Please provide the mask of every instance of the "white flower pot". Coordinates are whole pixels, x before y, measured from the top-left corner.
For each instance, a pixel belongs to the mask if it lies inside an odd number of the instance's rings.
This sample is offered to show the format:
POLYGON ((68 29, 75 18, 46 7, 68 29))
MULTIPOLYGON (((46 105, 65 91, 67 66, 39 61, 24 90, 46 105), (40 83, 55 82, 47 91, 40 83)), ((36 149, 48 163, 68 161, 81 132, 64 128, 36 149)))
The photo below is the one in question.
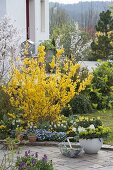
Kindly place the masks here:
POLYGON ((101 138, 95 138, 93 139, 79 139, 79 142, 81 146, 85 152, 86 153, 90 154, 94 154, 98 152, 101 148, 103 144, 103 139, 101 138))

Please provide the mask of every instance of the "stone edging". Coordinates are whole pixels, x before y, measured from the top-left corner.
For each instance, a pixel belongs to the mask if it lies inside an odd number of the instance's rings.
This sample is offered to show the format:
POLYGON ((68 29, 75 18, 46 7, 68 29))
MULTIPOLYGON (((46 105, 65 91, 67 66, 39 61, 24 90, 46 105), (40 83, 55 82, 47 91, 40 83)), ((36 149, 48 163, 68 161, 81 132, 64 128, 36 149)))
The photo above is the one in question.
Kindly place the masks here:
MULTIPOLYGON (((52 146, 50 147, 55 146, 57 147, 59 143, 60 142, 53 142, 49 141, 39 142, 30 143, 29 141, 23 141, 18 145, 22 146, 26 145, 24 146, 52 146)), ((108 150, 113 151, 113 146, 112 145, 108 145, 104 144, 103 145, 101 149, 106 150, 108 150)), ((76 143, 76 144, 73 142, 71 143, 73 148, 74 147, 77 145, 79 145, 79 143, 76 143)), ((0 140, 0 143, 4 143, 4 140, 0 140)), ((65 142, 66 145, 69 145, 67 144, 69 143, 65 142)))
MULTIPOLYGON (((21 147, 22 145, 33 146, 52 146, 50 147, 55 146, 57 147, 59 143, 60 142, 47 142, 49 141, 39 142, 29 143, 28 141, 24 141, 20 143, 21 147)), ((104 143, 101 149, 105 150, 109 150, 113 151, 113 146, 109 145, 106 145, 104 143)), ((76 144, 72 142, 71 145, 72 143, 72 147, 76 147, 74 146, 79 145, 79 143, 76 143, 76 144)), ((66 145, 69 145, 67 144, 69 143, 65 142, 66 145)))
POLYGON ((113 146, 111 145, 109 145, 103 144, 102 149, 104 150, 108 150, 113 151, 113 146))

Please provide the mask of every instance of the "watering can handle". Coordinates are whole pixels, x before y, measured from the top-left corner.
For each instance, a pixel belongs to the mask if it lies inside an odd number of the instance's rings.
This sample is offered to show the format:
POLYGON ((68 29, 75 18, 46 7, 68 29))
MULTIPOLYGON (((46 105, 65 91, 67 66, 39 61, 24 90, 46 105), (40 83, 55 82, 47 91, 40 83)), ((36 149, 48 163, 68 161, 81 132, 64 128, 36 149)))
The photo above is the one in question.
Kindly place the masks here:
POLYGON ((67 141, 69 145, 71 149, 72 148, 71 143, 69 139, 73 139, 73 137, 69 137, 68 136, 67 141))

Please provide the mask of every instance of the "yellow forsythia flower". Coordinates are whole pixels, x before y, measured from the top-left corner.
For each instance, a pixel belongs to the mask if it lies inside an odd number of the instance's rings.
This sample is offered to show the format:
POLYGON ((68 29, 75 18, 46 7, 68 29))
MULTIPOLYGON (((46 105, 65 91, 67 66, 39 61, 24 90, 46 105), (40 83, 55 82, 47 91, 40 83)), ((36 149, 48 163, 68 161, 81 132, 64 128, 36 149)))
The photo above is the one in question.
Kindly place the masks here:
POLYGON ((0 125, 0 129, 5 129, 7 127, 4 125, 0 125))
POLYGON ((91 74, 89 74, 87 78, 81 82, 79 87, 78 92, 79 93, 84 90, 85 90, 86 86, 90 84, 93 78, 93 75, 91 74))
POLYGON ((99 36, 103 36, 103 33, 99 31, 100 32, 96 32, 96 36, 99 37, 99 36))
POLYGON ((41 53, 45 50, 45 46, 41 45, 38 47, 38 52, 41 53))
POLYGON ((15 114, 9 113, 8 112, 8 116, 13 119, 17 118, 16 117, 15 114))
MULTIPOLYGON (((78 75, 79 75, 80 65, 73 62, 67 59, 64 61, 65 65, 61 67, 59 63, 59 57, 63 54, 64 50, 64 49, 57 50, 57 54, 53 58, 51 63, 49 63, 52 69, 56 68, 55 69, 55 72, 49 74, 46 72, 47 64, 45 60, 45 47, 41 45, 41 46, 38 47, 38 58, 37 60, 33 58, 26 58, 23 62, 21 68, 18 69, 18 68, 14 70, 12 77, 5 90, 9 94, 11 103, 14 107, 19 108, 24 112, 22 116, 24 120, 31 122, 31 121, 34 123, 38 121, 51 120, 52 122, 59 121, 61 121, 59 119, 62 108, 64 108, 74 96, 86 88, 86 86, 90 84, 91 82, 92 77, 90 74, 84 81, 80 82, 80 77, 78 75), (79 89, 75 87, 79 84, 80 84, 79 89), (76 74, 77 78, 73 80, 73 78, 76 74)), ((8 113, 8 117, 15 119, 16 117, 13 113, 8 113)))
POLYGON ((45 59, 45 54, 46 54, 44 50, 45 50, 45 46, 42 45, 38 47, 38 62, 40 63, 44 63, 45 59))
POLYGON ((53 69, 54 69, 56 65, 55 62, 55 58, 54 55, 50 64, 49 62, 50 67, 53 69))
POLYGON ((58 58, 64 53, 64 48, 60 48, 62 49, 58 49, 56 55, 57 59, 58 58))

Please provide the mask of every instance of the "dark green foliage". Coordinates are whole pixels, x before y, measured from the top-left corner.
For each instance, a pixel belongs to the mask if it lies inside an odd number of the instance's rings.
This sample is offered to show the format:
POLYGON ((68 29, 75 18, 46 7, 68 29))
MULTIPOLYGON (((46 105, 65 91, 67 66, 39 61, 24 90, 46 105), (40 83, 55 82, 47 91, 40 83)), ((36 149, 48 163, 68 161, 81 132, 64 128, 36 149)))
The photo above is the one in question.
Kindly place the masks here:
MULTIPOLYGON (((74 97, 67 106, 63 109, 61 113, 66 116, 69 117, 67 116, 78 114, 84 114, 91 113, 92 111, 92 107, 89 94, 89 89, 88 91, 86 87, 86 90, 82 92, 78 95, 75 95, 74 97)), ((79 74, 80 82, 82 82, 88 75, 88 69, 85 67, 83 67, 80 71, 79 69, 79 74)), ((73 76, 73 81, 76 81, 77 76, 76 74, 74 78, 73 76)), ((80 87, 79 86, 79 82, 77 86, 76 88, 80 87)))
POLYGON ((46 40, 41 44, 45 46, 45 50, 47 53, 48 50, 52 50, 56 51, 56 47, 55 40, 53 39, 51 40, 46 40))
POLYGON ((18 121, 17 117, 16 119, 14 119, 8 116, 8 113, 16 113, 18 116, 23 113, 21 109, 16 108, 12 106, 10 100, 10 96, 4 91, 2 87, 0 87, 0 125, 3 125, 7 127, 3 129, 0 129, 0 139, 3 139, 9 136, 10 134, 10 136, 14 136, 15 134, 15 130, 17 126, 17 125, 21 124, 17 122, 19 121, 16 122, 17 119, 18 121))
POLYGON ((71 106, 69 104, 64 108, 62 109, 61 114, 62 114, 67 117, 70 117, 68 116, 73 115, 73 112, 71 106))
POLYGON ((90 92, 91 101, 94 107, 96 107, 98 109, 108 109, 113 107, 113 63, 108 61, 106 62, 104 62, 99 66, 95 69, 93 73, 94 77, 91 85, 90 92))
POLYGON ((107 35, 107 32, 111 31, 112 29, 113 31, 113 19, 111 15, 111 11, 109 10, 105 11, 104 11, 100 13, 100 18, 96 26, 96 31, 105 32, 107 35))
POLYGON ((2 119, 3 115, 9 112, 11 112, 9 111, 13 109, 13 108, 11 104, 9 99, 10 99, 9 95, 6 93, 5 92, 1 86, 0 88, 0 119, 2 119))
POLYGON ((51 40, 46 40, 41 44, 45 46, 45 50, 46 54, 45 56, 46 66, 46 71, 49 72, 51 71, 51 68, 49 64, 52 60, 53 56, 55 56, 56 52, 56 46, 54 38, 51 40))
POLYGON ((97 44, 94 40, 91 44, 92 51, 93 59, 97 60, 100 59, 107 59, 112 57, 113 55, 113 47, 110 42, 111 42, 111 39, 107 37, 109 36, 105 35, 107 36, 104 35, 99 37, 98 38, 98 42, 97 44))
POLYGON ((89 95, 84 94, 86 93, 81 94, 83 93, 80 94, 76 96, 71 100, 70 105, 72 108, 73 114, 86 114, 92 112, 92 108, 90 100, 88 96, 89 95))
POLYGON ((97 37, 96 38, 92 43, 91 46, 92 50, 92 54, 95 59, 95 60, 100 59, 107 59, 111 57, 112 55, 113 57, 113 47, 111 43, 112 40, 113 42, 113 38, 108 36, 108 32, 109 32, 113 30, 113 17, 111 15, 111 11, 107 10, 108 11, 104 11, 100 13, 100 18, 96 26, 96 31, 101 33, 101 35, 97 37))
POLYGON ((7 91, 6 93, 2 87, 0 87, 0 118, 4 116, 2 115, 6 115, 8 113, 17 113, 18 114, 22 112, 21 108, 20 110, 17 108, 13 107, 10 101, 10 97, 7 93, 7 91))
MULTIPOLYGON (((74 95, 76 96, 71 100, 70 105, 72 109, 73 114, 86 114, 92 112, 92 108, 89 96, 89 93, 86 87, 86 90, 82 92, 78 95, 74 95)), ((84 67, 80 70, 79 74, 80 80, 83 81, 88 75, 88 69, 85 67, 84 67)), ((76 81, 76 76, 75 79, 76 81)))

